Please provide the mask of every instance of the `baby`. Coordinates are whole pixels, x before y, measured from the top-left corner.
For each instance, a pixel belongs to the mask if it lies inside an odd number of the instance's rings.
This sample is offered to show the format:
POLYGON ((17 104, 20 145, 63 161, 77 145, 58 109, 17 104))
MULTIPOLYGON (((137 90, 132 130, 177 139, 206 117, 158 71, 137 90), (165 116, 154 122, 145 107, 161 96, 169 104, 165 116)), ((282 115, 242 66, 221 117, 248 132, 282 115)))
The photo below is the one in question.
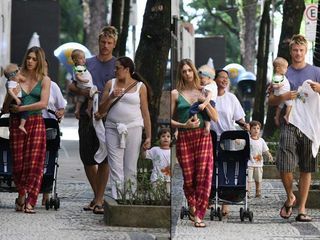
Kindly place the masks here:
MULTIPOLYGON (((274 70, 274 74, 272 80, 272 86, 274 90, 274 95, 277 96, 281 95, 286 92, 290 91, 290 85, 288 80, 285 75, 287 71, 288 66, 288 62, 284 58, 280 57, 278 57, 274 60, 273 64, 274 70)), ((284 118, 287 124, 288 124, 289 115, 292 107, 292 100, 287 100, 286 102, 285 100, 286 108, 286 112, 284 116, 284 118)), ((285 103, 281 103, 277 108, 275 118, 274 116, 276 126, 280 126, 280 113, 285 103)))
MULTIPOLYGON (((85 64, 86 64, 85 54, 82 50, 78 49, 76 49, 72 51, 71 56, 72 59, 74 64, 74 73, 75 79, 77 82, 77 87, 81 88, 82 89, 89 89, 90 91, 90 96, 92 96, 97 92, 97 88, 93 83, 92 77, 90 73, 87 69, 85 64)), ((84 96, 79 96, 77 99, 76 107, 75 112, 76 118, 79 119, 80 115, 80 110, 82 105, 85 101, 86 97, 84 96)), ((93 100, 89 97, 86 112, 87 113, 90 118, 91 116, 92 108, 93 104, 93 100)))
MULTIPOLYGON (((19 98, 22 98, 22 93, 20 85, 20 81, 24 80, 23 79, 22 75, 21 75, 18 67, 17 64, 9 63, 4 70, 4 74, 5 76, 8 80, 7 85, 8 93, 15 101, 17 105, 19 105, 23 104, 22 100, 19 98)), ((26 120, 28 116, 28 112, 21 112, 20 115, 21 118, 19 128, 21 130, 26 134, 27 134, 25 127, 26 120)))
POLYGON ((205 109, 208 104, 211 104, 214 108, 216 103, 217 95, 217 86, 215 80, 214 82, 215 74, 215 70, 207 65, 204 65, 199 68, 199 72, 198 72, 200 77, 201 83, 203 87, 202 91, 206 97, 204 102, 198 102, 193 104, 190 109, 190 116, 192 116, 200 112, 202 114, 205 126, 206 133, 209 134, 210 132, 210 119, 207 114, 205 109))

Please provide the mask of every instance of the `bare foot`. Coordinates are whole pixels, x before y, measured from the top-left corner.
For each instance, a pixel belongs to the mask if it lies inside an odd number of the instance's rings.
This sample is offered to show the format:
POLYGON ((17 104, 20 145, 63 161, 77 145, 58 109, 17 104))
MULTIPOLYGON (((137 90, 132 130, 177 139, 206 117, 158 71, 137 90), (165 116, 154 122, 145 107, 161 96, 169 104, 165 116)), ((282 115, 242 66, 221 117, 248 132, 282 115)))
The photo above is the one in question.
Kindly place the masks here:
POLYGON ((19 126, 19 129, 25 133, 26 135, 27 133, 26 129, 22 126, 19 126))

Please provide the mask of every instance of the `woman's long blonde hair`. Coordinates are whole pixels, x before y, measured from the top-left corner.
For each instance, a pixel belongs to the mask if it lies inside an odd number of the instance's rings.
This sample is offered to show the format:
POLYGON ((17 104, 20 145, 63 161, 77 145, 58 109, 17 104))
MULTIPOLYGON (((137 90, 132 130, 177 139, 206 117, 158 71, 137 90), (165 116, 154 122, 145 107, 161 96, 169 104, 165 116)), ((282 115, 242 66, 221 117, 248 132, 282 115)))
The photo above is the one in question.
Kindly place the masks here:
POLYGON ((194 87, 197 89, 201 89, 200 80, 200 79, 197 72, 196 68, 193 63, 190 59, 182 59, 179 63, 179 65, 177 71, 177 82, 176 87, 178 91, 185 89, 185 82, 182 75, 182 69, 184 65, 188 65, 192 70, 194 74, 194 87))
POLYGON ((27 56, 32 52, 34 52, 36 56, 37 60, 37 65, 35 70, 36 72, 36 76, 38 80, 42 80, 45 75, 46 77, 46 66, 45 59, 46 59, 44 50, 42 48, 34 46, 27 50, 27 51, 24 57, 21 69, 22 69, 22 72, 27 72, 27 56))

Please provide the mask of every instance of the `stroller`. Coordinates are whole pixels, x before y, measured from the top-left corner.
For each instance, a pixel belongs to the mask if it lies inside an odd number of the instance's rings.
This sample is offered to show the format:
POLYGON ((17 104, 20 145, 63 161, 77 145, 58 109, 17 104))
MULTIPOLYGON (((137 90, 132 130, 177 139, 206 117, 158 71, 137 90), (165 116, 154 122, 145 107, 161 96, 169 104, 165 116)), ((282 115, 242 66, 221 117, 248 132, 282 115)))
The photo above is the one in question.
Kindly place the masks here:
POLYGON ((247 217, 251 223, 253 219, 253 212, 249 210, 247 200, 247 162, 250 157, 250 145, 248 132, 240 130, 235 130, 233 131, 226 131, 221 134, 219 145, 217 147, 217 158, 215 162, 215 172, 213 179, 211 194, 211 201, 212 205, 210 213, 210 220, 213 220, 217 216, 220 222, 222 219, 222 211, 218 205, 218 204, 239 205, 244 205, 240 209, 240 218, 242 222, 247 217))
MULTIPOLYGON (((48 185, 45 187, 50 189, 52 193, 50 199, 46 201, 45 206, 48 211, 50 207, 51 209, 53 206, 55 210, 59 209, 60 205, 60 200, 56 191, 57 172, 59 167, 58 162, 58 151, 60 147, 60 131, 58 121, 54 119, 44 119, 46 128, 47 135, 46 146, 46 157, 44 167, 43 183, 40 193, 45 188, 44 185, 48 185)), ((12 177, 12 158, 9 141, 9 118, 0 118, 0 133, 1 131, 0 140, 0 191, 5 192, 15 192, 17 191, 14 185, 12 177)))
MULTIPOLYGON (((217 159, 216 158, 217 148, 217 135, 215 131, 211 130, 210 132, 212 140, 213 148, 213 160, 217 159)), ((189 212, 188 204, 186 199, 184 195, 183 205, 180 210, 180 219, 184 219, 185 216, 188 216, 189 212)))

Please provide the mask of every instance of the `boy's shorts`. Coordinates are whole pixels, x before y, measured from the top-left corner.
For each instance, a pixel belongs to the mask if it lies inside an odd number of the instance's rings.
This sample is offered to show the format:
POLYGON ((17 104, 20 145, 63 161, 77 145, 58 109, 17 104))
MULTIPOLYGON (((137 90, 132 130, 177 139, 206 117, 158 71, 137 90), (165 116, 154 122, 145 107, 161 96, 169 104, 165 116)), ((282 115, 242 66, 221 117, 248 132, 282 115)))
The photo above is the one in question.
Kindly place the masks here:
POLYGON ((262 182, 263 170, 263 168, 261 167, 248 167, 248 181, 251 182, 262 182))

